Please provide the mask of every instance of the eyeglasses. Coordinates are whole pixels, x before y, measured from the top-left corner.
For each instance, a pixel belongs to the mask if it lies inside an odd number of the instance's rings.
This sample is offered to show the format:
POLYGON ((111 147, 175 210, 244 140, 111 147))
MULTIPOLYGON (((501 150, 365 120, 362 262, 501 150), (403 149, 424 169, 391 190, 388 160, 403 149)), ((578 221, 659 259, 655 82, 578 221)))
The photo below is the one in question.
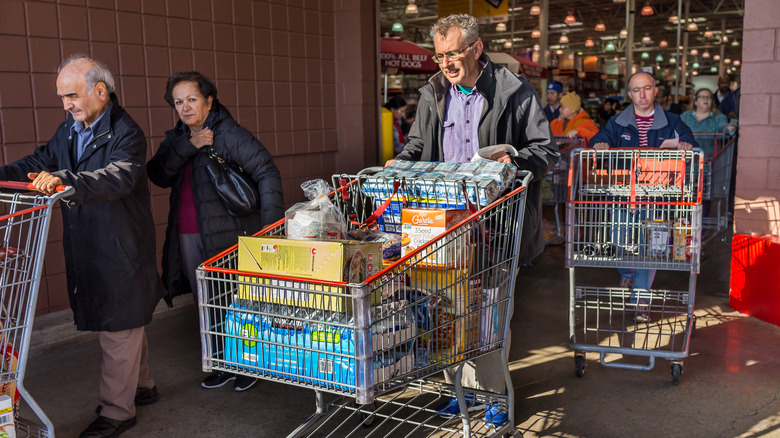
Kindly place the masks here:
POLYGON ((700 95, 702 96, 697 96, 697 99, 704 100, 712 100, 712 97, 708 95, 700 95))
POLYGON ((631 89, 630 92, 634 94, 637 94, 641 92, 642 91, 646 91, 644 92, 649 93, 653 88, 653 86, 649 85, 647 85, 643 87, 636 87, 631 89))
POLYGON ((457 61, 461 54, 473 46, 478 40, 473 42, 464 48, 460 50, 456 51, 451 51, 444 54, 438 53, 433 56, 432 57, 433 62, 437 64, 442 63, 445 57, 450 61, 457 61))

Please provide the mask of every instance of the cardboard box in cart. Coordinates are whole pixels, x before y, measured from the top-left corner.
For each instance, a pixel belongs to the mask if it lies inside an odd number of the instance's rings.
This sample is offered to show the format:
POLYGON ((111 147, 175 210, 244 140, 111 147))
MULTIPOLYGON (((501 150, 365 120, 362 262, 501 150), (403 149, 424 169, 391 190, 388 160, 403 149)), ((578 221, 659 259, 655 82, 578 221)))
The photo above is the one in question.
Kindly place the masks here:
MULTIPOLYGON (((468 210, 441 209, 413 208, 405 208, 402 212, 402 257, 408 254, 444 233, 458 223, 467 218, 470 214, 468 210)), ((420 255, 424 263, 448 267, 461 267, 467 262, 467 235, 461 235, 446 238, 441 242, 428 248, 426 252, 420 255), (452 239, 458 239, 454 243, 452 239)))
MULTIPOLYGON (((281 238, 240 236, 238 246, 238 270, 243 271, 316 280, 360 283, 382 269, 381 243, 337 240, 290 240, 281 238)), ((345 292, 343 288, 283 280, 241 276, 239 280, 259 283, 258 286, 239 285, 239 298, 269 302, 342 312, 351 310, 352 299, 348 296, 342 298, 329 294, 316 292, 345 292)))
POLYGON ((0 438, 16 438, 16 433, 14 421, 14 414, 13 410, 14 406, 13 400, 7 395, 2 395, 0 398, 0 438))

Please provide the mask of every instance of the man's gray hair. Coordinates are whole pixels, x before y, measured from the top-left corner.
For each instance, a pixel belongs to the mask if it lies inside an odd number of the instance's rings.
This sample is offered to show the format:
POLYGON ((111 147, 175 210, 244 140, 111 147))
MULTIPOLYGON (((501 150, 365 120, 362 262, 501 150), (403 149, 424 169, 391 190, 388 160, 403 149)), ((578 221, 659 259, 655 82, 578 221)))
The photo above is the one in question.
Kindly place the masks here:
POLYGON ((85 76, 86 91, 89 95, 93 91, 95 86, 100 82, 104 83, 109 94, 114 92, 114 81, 113 76, 108 68, 103 63, 84 54, 73 54, 66 59, 60 66, 57 71, 58 75, 63 69, 71 64, 84 61, 91 63, 90 67, 85 76))
POLYGON ((473 16, 466 14, 453 14, 446 17, 441 18, 430 28, 430 36, 435 41, 437 33, 445 36, 453 27, 461 30, 463 42, 475 43, 479 38, 479 29, 477 21, 473 16))

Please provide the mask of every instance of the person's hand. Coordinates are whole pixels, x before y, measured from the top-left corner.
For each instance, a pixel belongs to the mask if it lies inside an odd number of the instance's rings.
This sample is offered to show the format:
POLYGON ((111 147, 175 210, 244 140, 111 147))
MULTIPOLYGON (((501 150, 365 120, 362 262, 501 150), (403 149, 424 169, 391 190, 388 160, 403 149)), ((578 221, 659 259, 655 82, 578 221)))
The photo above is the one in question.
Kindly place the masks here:
POLYGON ((46 171, 42 171, 39 173, 34 173, 32 172, 27 174, 28 178, 32 181, 32 185, 40 192, 48 196, 54 194, 56 187, 63 184, 62 179, 46 171))
POLYGON ((576 137, 577 136, 577 132, 576 130, 572 130, 566 133, 566 135, 567 137, 572 139, 576 137))
POLYGON ((727 132, 733 134, 736 130, 738 126, 737 123, 735 123, 731 122, 726 125, 725 130, 727 132))
POLYGON ((693 147, 693 145, 689 143, 686 142, 680 141, 677 148, 679 150, 691 150, 693 147))
POLYGON ((209 146, 213 144, 213 131, 209 128, 205 127, 198 132, 198 133, 193 135, 190 139, 190 143, 194 145, 196 148, 200 149, 206 146, 209 146))
POLYGON ((512 163, 511 158, 506 152, 502 151, 495 153, 491 155, 490 159, 501 163, 510 164, 512 163))
POLYGON ((392 164, 396 161, 395 159, 391 159, 389 160, 385 163, 384 168, 386 168, 392 164))
POLYGON ((600 142, 592 145, 592 148, 598 150, 604 150, 609 149, 609 144, 605 142, 600 142))

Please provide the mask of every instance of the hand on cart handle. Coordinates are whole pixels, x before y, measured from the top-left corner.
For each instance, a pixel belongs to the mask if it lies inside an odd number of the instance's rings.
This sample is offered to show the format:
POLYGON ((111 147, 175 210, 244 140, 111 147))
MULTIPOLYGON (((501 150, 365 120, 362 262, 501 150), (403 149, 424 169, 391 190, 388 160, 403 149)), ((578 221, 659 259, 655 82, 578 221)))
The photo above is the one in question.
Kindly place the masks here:
POLYGON ((593 144, 593 149, 598 150, 605 150, 610 148, 608 143, 604 142, 601 142, 593 144))
POLYGON ((35 172, 28 173, 27 177, 33 181, 25 187, 35 189, 48 196, 50 196, 57 191, 63 191, 66 187, 60 178, 46 171, 42 171, 39 173, 33 173, 35 172))

